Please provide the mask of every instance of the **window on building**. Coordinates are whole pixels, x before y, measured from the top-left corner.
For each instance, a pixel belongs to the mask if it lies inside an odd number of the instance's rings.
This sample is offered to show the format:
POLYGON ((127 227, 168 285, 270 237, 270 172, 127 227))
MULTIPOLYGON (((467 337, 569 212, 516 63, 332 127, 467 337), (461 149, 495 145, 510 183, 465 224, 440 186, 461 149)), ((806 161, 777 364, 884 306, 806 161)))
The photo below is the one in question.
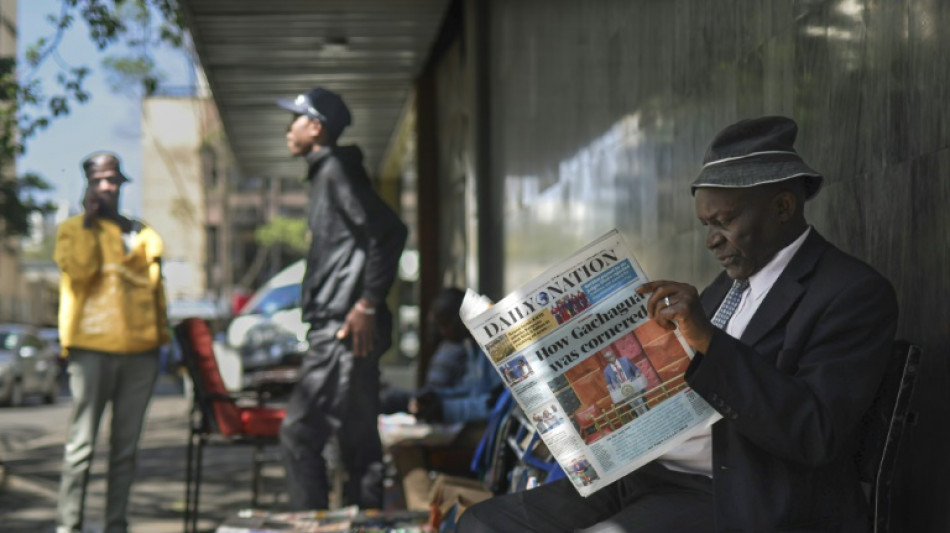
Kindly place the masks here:
POLYGON ((266 183, 261 178, 253 177, 238 180, 237 191, 259 191, 263 189, 266 183))
POLYGON ((306 219, 306 207, 299 207, 283 206, 278 209, 278 214, 283 217, 293 219, 306 219))
POLYGON ((305 182, 298 178, 286 178, 280 180, 280 193, 286 193, 303 192, 305 189, 305 182))
POLYGON ((218 253, 218 228, 214 227, 207 227, 206 232, 206 236, 207 250, 206 255, 209 264, 217 264, 219 260, 218 253))
POLYGON ((255 223, 259 221, 260 215, 258 207, 254 206, 240 206, 232 208, 232 220, 238 223, 255 223))
POLYGON ((201 151, 201 158, 205 183, 208 190, 214 190, 218 187, 219 179, 219 174, 218 159, 216 154, 213 149, 207 148, 203 148, 201 151))

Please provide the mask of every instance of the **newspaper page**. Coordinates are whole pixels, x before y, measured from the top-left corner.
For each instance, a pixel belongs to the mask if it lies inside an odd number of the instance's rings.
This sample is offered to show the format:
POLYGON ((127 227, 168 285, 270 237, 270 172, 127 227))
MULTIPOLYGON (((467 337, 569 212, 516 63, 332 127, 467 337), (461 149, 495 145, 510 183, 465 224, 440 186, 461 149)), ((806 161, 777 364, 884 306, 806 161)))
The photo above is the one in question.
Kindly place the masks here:
POLYGON ((469 290, 460 312, 463 321, 494 365, 547 446, 581 495, 585 497, 654 459, 722 417, 685 383, 684 374, 694 353, 677 330, 667 331, 646 316, 648 295, 639 295, 634 290, 648 280, 619 231, 612 230, 496 303, 469 290))

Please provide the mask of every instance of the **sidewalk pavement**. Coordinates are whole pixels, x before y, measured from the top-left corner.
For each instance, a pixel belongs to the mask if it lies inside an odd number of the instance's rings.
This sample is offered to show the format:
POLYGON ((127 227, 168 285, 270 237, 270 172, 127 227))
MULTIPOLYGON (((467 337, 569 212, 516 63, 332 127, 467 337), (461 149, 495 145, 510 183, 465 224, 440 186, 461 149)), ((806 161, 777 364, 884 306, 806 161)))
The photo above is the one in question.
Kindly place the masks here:
MULTIPOLYGON (((29 406, 18 408, 28 410, 21 413, 9 408, 2 413, 4 422, 0 427, 0 457, 3 461, 0 490, 0 529, 6 533, 54 532, 59 475, 70 399, 63 396, 55 406, 29 406), (16 416, 23 416, 14 423, 8 422, 16 416)), ((131 533, 161 533, 182 531, 189 402, 174 383, 160 382, 150 406, 140 446, 136 480, 133 485, 129 513, 131 533)), ((198 526, 200 531, 211 531, 227 517, 250 505, 252 448, 248 446, 225 446, 208 446, 205 450, 198 526)), ((102 423, 88 489, 85 531, 98 533, 102 530, 108 441, 108 412, 102 423)), ((264 470, 264 484, 259 508, 279 510, 287 504, 283 486, 283 471, 274 448, 267 452, 270 459, 264 470)))

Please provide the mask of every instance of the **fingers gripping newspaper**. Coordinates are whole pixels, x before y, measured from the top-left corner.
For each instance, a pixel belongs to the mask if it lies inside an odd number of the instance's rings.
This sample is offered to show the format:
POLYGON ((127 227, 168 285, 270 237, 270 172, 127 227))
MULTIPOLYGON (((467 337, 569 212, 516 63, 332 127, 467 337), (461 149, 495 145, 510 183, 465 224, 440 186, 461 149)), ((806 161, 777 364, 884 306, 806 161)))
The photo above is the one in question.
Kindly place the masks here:
POLYGON ((648 280, 620 233, 614 229, 494 304, 469 289, 460 312, 463 321, 495 367, 581 496, 587 496, 645 464, 712 424, 722 417, 685 384, 684 374, 694 353, 676 330, 665 330, 647 317, 647 295, 638 295, 634 289, 648 280))

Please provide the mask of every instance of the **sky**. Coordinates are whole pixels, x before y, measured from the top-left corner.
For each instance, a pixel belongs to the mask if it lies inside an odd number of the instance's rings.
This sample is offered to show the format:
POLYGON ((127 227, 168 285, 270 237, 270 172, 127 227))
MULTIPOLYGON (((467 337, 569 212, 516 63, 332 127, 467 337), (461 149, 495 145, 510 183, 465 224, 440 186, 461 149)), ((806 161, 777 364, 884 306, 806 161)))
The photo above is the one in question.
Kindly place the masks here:
MULTIPOLYGON (((64 202, 78 211, 84 182, 80 167, 81 160, 96 150, 108 150, 117 153, 122 161, 123 172, 133 180, 122 189, 121 210, 136 216, 141 215, 141 190, 136 183, 136 177, 141 175, 141 100, 137 95, 113 93, 101 62, 107 55, 121 53, 119 48, 101 53, 88 36, 88 28, 83 21, 77 21, 67 32, 58 49, 59 59, 70 67, 86 65, 92 70, 83 84, 92 97, 84 104, 73 104, 69 116, 55 118, 49 127, 27 140, 26 151, 17 161, 17 173, 36 172, 56 188, 47 196, 60 203, 64 202)), ((60 12, 61 0, 20 0, 18 4, 18 53, 19 74, 23 77, 26 63, 23 58, 26 49, 40 38, 52 36, 55 28, 46 18, 48 14, 60 12)), ((154 55, 159 71, 165 74, 162 85, 179 87, 193 84, 193 72, 186 54, 168 47, 156 51, 154 55)), ((37 73, 48 93, 56 89, 55 77, 60 67, 54 59, 50 57, 37 73)))

